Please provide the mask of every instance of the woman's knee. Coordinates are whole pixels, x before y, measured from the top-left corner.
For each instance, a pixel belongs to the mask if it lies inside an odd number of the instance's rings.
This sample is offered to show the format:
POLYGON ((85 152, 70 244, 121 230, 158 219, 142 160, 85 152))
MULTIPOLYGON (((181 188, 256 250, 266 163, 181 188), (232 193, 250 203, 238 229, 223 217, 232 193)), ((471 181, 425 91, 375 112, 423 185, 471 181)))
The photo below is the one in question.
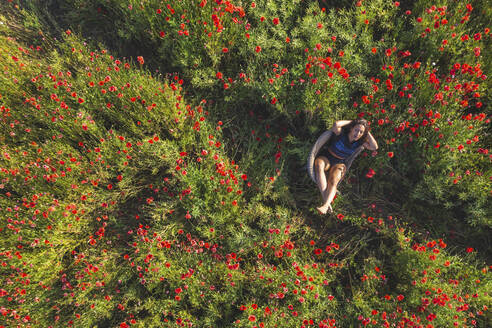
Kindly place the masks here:
POLYGON ((319 157, 315 159, 315 167, 321 170, 326 170, 327 164, 329 167, 329 165, 325 159, 321 157, 319 157))
POLYGON ((331 173, 329 177, 330 181, 330 182, 334 184, 339 182, 345 171, 345 167, 342 163, 342 165, 336 165, 331 171, 331 173))
POLYGON ((340 164, 337 166, 337 170, 338 169, 340 173, 340 177, 341 177, 345 174, 346 168, 345 164, 340 164))

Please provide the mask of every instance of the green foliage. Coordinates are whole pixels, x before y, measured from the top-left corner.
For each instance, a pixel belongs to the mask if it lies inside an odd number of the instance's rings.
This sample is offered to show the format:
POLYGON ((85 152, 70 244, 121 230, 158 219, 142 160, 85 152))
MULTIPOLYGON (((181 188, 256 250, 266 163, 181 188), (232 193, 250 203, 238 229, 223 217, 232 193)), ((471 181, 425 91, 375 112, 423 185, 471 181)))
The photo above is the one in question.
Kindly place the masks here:
POLYGON ((0 326, 37 327, 165 327, 186 326, 209 327, 351 327, 371 325, 403 327, 490 326, 490 231, 492 224, 490 146, 490 118, 487 113, 490 61, 485 55, 490 46, 490 9, 485 2, 436 1, 396 2, 378 0, 349 2, 261 1, 213 1, 25 0, 0 4, 0 150, 0 265, 0 326), (364 151, 344 178, 331 217, 315 214, 321 195, 302 168, 316 138, 336 120, 365 117, 380 147, 376 152, 364 151))

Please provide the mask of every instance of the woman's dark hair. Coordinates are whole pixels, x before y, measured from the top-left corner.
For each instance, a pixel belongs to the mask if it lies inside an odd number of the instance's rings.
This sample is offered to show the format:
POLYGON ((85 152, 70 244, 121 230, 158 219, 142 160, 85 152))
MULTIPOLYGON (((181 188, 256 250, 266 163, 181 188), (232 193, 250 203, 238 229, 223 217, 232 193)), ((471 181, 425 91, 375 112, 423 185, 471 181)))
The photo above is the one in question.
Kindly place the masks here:
POLYGON ((347 125, 342 127, 342 131, 344 134, 348 134, 356 125, 361 125, 365 127, 364 132, 359 141, 365 142, 369 131, 368 130, 369 127, 368 124, 367 120, 360 118, 356 118, 358 119, 353 120, 347 125))

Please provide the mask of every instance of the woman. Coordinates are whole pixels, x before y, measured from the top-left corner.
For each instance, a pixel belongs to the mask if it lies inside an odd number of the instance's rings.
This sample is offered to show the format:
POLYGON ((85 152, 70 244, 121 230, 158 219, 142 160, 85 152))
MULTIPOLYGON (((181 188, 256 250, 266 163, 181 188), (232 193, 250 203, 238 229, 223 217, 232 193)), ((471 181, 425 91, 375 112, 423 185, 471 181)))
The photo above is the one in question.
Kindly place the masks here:
POLYGON ((337 184, 345 173, 346 169, 345 161, 360 145, 369 150, 378 150, 377 142, 368 130, 368 122, 361 118, 354 120, 343 120, 335 122, 332 128, 333 134, 329 141, 320 151, 315 161, 315 170, 317 177, 317 181, 323 200, 323 204, 317 209, 320 214, 332 213, 333 211, 331 204, 335 195, 337 184))

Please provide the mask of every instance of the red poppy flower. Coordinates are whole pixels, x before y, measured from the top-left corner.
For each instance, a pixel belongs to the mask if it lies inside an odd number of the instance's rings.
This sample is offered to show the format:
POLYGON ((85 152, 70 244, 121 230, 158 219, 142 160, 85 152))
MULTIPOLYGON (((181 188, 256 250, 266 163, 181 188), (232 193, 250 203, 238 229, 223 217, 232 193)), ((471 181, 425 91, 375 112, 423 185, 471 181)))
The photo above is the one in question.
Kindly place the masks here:
POLYGON ((393 156, 394 158, 394 153, 393 152, 389 152, 387 153, 388 157, 392 158, 393 156))
POLYGON ((255 50, 258 54, 261 50, 261 47, 260 46, 256 46, 255 50))
POLYGON ((278 18, 274 18, 273 20, 273 24, 276 25, 280 24, 279 23, 279 19, 278 18))
POLYGON ((387 89, 388 90, 392 90, 393 88, 393 87, 392 83, 390 79, 387 79, 385 83, 386 83, 387 89))

